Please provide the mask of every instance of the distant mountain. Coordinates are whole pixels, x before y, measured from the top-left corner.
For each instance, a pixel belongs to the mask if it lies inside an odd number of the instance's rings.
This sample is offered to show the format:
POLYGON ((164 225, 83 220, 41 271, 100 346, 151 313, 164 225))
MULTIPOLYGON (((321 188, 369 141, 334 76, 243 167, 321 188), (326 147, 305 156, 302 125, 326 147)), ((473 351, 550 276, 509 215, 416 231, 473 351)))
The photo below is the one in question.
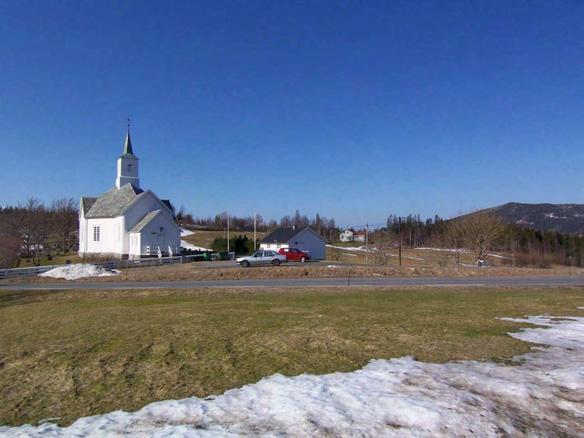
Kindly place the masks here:
POLYGON ((512 202, 480 211, 485 212, 490 212, 502 218, 505 222, 514 224, 537 230, 554 230, 562 233, 571 234, 579 234, 584 235, 584 204, 529 204, 512 202))

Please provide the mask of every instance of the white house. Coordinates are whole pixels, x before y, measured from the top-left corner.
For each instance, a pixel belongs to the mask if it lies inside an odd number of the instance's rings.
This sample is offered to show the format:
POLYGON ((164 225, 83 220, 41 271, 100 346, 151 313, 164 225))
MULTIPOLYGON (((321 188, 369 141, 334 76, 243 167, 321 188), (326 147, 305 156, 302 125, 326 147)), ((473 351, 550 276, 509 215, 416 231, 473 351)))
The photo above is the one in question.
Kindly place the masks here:
POLYGON ((281 248, 295 248, 309 253, 311 259, 316 260, 321 260, 326 258, 326 240, 309 227, 306 227, 300 230, 296 229, 279 228, 269 234, 260 241, 260 249, 272 249, 277 251, 281 248))
POLYGON ((339 240, 342 242, 350 242, 354 240, 354 230, 352 229, 344 229, 339 235, 339 240))
POLYGON ((139 179, 139 158, 133 153, 129 130, 128 130, 125 141, 123 154, 117 159, 117 174, 115 187, 98 197, 82 197, 80 204, 79 229, 79 252, 80 256, 89 255, 114 256, 121 258, 133 258, 180 253, 180 229, 175 222, 174 210, 169 200, 161 200, 150 190, 141 190, 139 179))
POLYGON ((339 235, 339 240, 342 242, 353 242, 351 241, 365 242, 366 238, 366 234, 367 234, 365 230, 354 230, 353 228, 349 228, 342 231, 339 235))

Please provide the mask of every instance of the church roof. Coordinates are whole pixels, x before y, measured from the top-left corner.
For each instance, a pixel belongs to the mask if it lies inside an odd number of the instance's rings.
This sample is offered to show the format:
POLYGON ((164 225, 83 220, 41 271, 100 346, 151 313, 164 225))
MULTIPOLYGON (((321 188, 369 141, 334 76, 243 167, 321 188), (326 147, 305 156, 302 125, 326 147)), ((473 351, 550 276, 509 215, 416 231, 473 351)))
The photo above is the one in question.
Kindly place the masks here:
POLYGON ((130 184, 126 184, 120 188, 114 188, 97 198, 86 198, 89 199, 95 199, 89 210, 85 212, 85 218, 110 218, 120 216, 133 201, 144 192, 144 191, 130 184))
POLYGON ((141 230, 157 216, 161 213, 161 210, 154 210, 145 215, 130 231, 130 233, 140 232, 141 230))
POLYGON ((161 199, 161 202, 167 206, 170 211, 174 213, 174 208, 170 200, 165 199, 161 199))

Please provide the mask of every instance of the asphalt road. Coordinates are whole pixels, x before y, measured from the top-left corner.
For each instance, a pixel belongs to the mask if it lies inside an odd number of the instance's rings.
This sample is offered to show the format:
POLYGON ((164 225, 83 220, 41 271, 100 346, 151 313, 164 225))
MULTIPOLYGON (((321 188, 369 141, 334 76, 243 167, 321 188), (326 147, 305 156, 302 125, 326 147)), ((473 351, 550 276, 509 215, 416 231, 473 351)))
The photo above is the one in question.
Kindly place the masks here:
POLYGON ((536 277, 392 277, 351 277, 349 281, 348 277, 321 278, 293 278, 222 280, 195 280, 132 282, 127 281, 111 282, 97 282, 77 281, 54 283, 0 283, 0 290, 68 290, 165 289, 216 288, 297 287, 327 287, 366 286, 434 286, 438 287, 493 286, 549 287, 558 286, 584 286, 584 276, 540 276, 536 277))

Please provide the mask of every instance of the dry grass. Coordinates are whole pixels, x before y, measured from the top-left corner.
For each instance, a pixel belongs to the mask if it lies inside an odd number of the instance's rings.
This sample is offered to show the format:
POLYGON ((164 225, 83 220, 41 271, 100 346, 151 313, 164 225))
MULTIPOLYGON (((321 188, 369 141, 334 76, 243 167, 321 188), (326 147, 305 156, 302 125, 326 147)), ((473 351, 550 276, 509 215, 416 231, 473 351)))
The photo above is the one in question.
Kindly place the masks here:
MULTIPOLYGON (((233 261, 230 268, 220 262, 204 263, 190 263, 126 269, 118 276, 86 278, 78 281, 93 282, 150 281, 201 280, 228 280, 266 278, 288 278, 359 277, 387 276, 396 277, 462 277, 485 276, 515 276, 568 275, 569 271, 565 268, 544 269, 528 268, 500 267, 475 268, 451 266, 444 267, 436 266, 386 266, 366 265, 358 266, 348 265, 337 262, 309 263, 304 264, 292 263, 278 267, 262 267, 242 268, 237 266, 233 261), (213 266, 206 269, 202 266, 213 266)), ((47 277, 36 277, 33 276, 0 280, 4 283, 55 283, 68 281, 47 277)), ((584 275, 584 269, 572 269, 571 274, 576 275, 584 275)))
MULTIPOLYGON (((412 248, 404 248, 402 252, 402 266, 417 267, 456 267, 455 254, 449 251, 439 251, 434 249, 422 248, 410 249, 412 248)), ((351 243, 335 243, 333 248, 327 248, 327 252, 329 260, 335 260, 350 263, 364 264, 367 260, 370 264, 375 264, 375 256, 372 252, 367 255, 365 251, 355 251, 354 247, 364 246, 363 244, 351 243)), ((489 266, 496 267, 510 266, 510 258, 505 265, 505 259, 500 256, 509 257, 509 255, 503 254, 495 254, 488 258, 489 266)), ((458 256, 461 263, 469 265, 475 265, 475 260, 471 252, 460 252, 458 256)), ((392 248, 390 251, 389 264, 391 266, 399 265, 398 249, 392 248)), ((372 243, 369 247, 375 247, 376 243, 372 243)))
POLYGON ((392 290, 289 290, 281 291, 219 291, 215 290, 141 291, 0 292, 0 424, 34 423, 44 418, 59 417, 61 425, 69 423, 79 416, 101 413, 117 409, 134 410, 154 400, 216 394, 278 372, 289 375, 355 370, 372 359, 413 355, 423 361, 446 361, 460 359, 504 359, 526 351, 530 346, 506 336, 506 332, 518 329, 519 325, 497 320, 497 316, 519 316, 527 314, 584 314, 575 307, 583 305, 584 294, 581 289, 436 290, 428 289, 392 290))
MULTIPOLYGON (((403 277, 442 277, 447 276, 458 277, 481 276, 520 276, 553 275, 567 274, 567 271, 552 269, 497 267, 481 268, 443 267, 385 266, 353 266, 326 262, 324 263, 309 263, 301 265, 297 263, 276 267, 262 267, 242 268, 238 267, 226 268, 200 269, 196 263, 179 265, 169 265, 157 267, 126 269, 120 276, 92 278, 86 281, 104 281, 108 282, 124 280, 133 281, 197 280, 247 279, 260 278, 308 278, 339 277, 358 276, 363 277, 380 276, 403 277)), ((55 279, 44 279, 49 282, 55 279)))
MULTIPOLYGON (((50 261, 46 256, 41 261, 41 266, 52 265, 56 265, 65 264, 67 260, 71 261, 73 263, 80 263, 84 260, 77 253, 73 253, 71 254, 63 255, 59 255, 53 256, 50 261)), ((35 266, 31 259, 24 258, 20 260, 20 265, 17 267, 30 267, 35 266)))

